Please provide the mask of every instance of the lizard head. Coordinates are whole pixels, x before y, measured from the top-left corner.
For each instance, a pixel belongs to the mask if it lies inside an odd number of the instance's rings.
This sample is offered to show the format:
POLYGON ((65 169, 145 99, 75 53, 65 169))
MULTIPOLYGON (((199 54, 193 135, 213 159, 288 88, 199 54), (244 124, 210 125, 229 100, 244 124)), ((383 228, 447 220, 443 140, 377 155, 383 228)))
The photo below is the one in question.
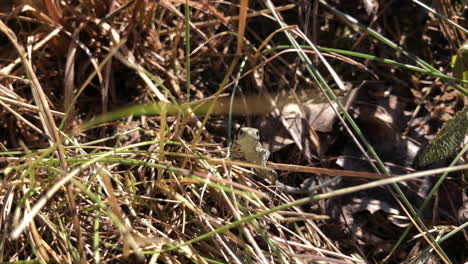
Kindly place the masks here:
POLYGON ((250 127, 242 127, 239 132, 239 136, 244 138, 247 137, 254 139, 259 139, 259 133, 258 129, 250 127))

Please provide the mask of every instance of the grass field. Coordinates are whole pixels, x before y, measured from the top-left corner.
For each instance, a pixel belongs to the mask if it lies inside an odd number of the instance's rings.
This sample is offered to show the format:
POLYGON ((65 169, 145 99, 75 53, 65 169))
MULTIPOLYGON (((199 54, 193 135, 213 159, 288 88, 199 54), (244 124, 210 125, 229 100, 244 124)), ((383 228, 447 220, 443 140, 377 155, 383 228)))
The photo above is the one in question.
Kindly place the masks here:
POLYGON ((468 211, 466 150, 468 77, 467 4, 462 0, 432 1, 430 7, 419 1, 242 0, 238 1, 182 0, 9 0, 0 2, 0 263, 463 263, 468 261, 467 240, 468 211), (251 148, 258 153, 271 152, 267 163, 250 162, 230 149, 240 127, 257 127, 262 144, 251 148), (291 193, 277 183, 297 187, 313 181, 314 192, 291 193), (261 177, 265 165, 278 173, 278 180, 261 177))

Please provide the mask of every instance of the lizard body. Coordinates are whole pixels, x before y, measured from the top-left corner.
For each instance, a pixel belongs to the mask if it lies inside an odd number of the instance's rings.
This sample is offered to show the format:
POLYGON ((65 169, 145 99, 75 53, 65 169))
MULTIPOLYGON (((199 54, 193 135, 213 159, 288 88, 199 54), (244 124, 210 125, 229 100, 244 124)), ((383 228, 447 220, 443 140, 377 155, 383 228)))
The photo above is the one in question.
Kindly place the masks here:
POLYGON ((234 141, 232 148, 232 154, 235 159, 242 159, 255 164, 265 167, 265 169, 255 169, 256 173, 261 177, 269 179, 282 190, 287 193, 306 194, 310 194, 322 187, 329 185, 339 179, 339 177, 333 178, 318 186, 314 184, 313 178, 306 179, 302 185, 305 185, 302 187, 295 187, 283 184, 277 180, 277 174, 275 170, 266 167, 270 152, 262 147, 260 140, 258 129, 250 127, 242 127, 240 130, 234 141))
MULTIPOLYGON (((260 142, 259 133, 258 129, 249 127, 244 127, 240 129, 240 130, 233 144, 233 157, 239 159, 243 159, 249 162, 266 167, 267 161, 269 157, 269 151, 263 148, 260 142)), ((273 169, 256 169, 257 174, 262 177, 267 178, 273 181, 276 180, 277 174, 273 169)))

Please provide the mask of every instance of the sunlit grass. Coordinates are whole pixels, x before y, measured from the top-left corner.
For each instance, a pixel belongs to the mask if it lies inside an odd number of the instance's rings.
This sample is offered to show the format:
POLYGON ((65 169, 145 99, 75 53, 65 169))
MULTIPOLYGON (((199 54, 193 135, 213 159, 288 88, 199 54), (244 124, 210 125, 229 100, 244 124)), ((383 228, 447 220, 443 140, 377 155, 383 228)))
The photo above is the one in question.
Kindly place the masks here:
MULTIPOLYGON (((445 263, 451 263, 450 257, 439 244, 464 229, 464 224, 447 230, 444 236, 435 237, 420 214, 448 177, 449 172, 467 170, 467 165, 456 166, 466 151, 465 146, 447 168, 417 172, 405 175, 392 175, 350 113, 337 97, 347 93, 346 81, 335 66, 338 59, 351 57, 376 62, 383 67, 409 73, 438 82, 445 87, 452 87, 465 97, 468 81, 452 75, 439 67, 412 54, 409 50, 325 1, 320 1, 321 12, 332 15, 337 27, 350 25, 349 30, 366 33, 376 46, 382 44, 391 48, 389 57, 333 47, 318 46, 300 26, 286 24, 293 12, 298 12, 293 5, 275 6, 268 0, 260 2, 267 9, 255 11, 256 3, 242 0, 238 3, 201 1, 142 1, 114 2, 112 8, 102 1, 78 1, 77 7, 47 0, 43 6, 24 5, 0 24, 1 30, 13 46, 22 68, 13 64, 3 69, 0 103, 3 111, 2 129, 14 131, 0 141, 0 229, 0 263, 103 263, 135 258, 148 262, 243 263, 286 263, 303 261, 299 256, 305 252, 331 260, 364 263, 368 256, 345 252, 320 229, 330 216, 309 213, 306 206, 360 191, 391 185, 401 206, 411 222, 385 257, 392 259, 402 243, 426 242, 425 248, 415 261, 423 262, 436 255, 445 263), (292 164, 269 163, 278 171, 372 179, 371 182, 304 197, 291 196, 281 192, 264 179, 258 179, 249 170, 263 166, 229 159, 227 147, 233 138, 234 118, 251 120, 254 116, 266 116, 298 98, 292 94, 294 84, 302 85, 306 99, 314 98, 338 106, 334 109, 346 134, 358 147, 374 168, 374 172, 360 172, 292 164), (416 206, 404 196, 397 183, 442 173, 421 206, 416 206), (226 135, 216 138, 207 127, 215 117, 227 122, 226 135), (264 30, 251 22, 262 14, 268 23, 264 30), (285 80, 288 86, 276 85, 285 80), (399 53, 410 59, 410 64, 399 53)), ((437 11, 426 9, 464 34, 467 30, 437 11)), ((350 72, 356 65, 348 64, 350 72)))

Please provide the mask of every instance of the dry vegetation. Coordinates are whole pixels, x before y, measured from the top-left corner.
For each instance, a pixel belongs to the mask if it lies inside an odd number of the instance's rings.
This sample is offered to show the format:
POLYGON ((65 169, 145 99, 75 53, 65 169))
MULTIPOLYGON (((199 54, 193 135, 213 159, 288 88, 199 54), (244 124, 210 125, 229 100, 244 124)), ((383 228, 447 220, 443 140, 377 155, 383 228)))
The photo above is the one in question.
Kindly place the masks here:
POLYGON ((0 7, 0 263, 8 263, 342 263, 462 263, 467 260, 467 199, 462 171, 408 176, 412 180, 388 177, 436 168, 448 168, 463 162, 464 151, 427 166, 418 166, 417 156, 445 121, 450 119, 466 104, 468 82, 452 77, 451 59, 467 39, 466 2, 454 0, 431 1, 436 15, 414 1, 303 1, 117 0, 1 0, 0 7), (272 153, 270 167, 278 169, 280 181, 295 187, 312 175, 318 184, 338 175, 343 178, 310 194, 288 194, 267 179, 259 178, 248 162, 230 160, 228 146, 239 126, 256 126, 272 153), (315 114, 329 105, 325 93, 344 118, 337 118, 332 110, 322 122, 314 121, 315 114), (330 169, 317 176, 318 168, 330 169), (439 14, 451 20, 438 19, 439 14))

